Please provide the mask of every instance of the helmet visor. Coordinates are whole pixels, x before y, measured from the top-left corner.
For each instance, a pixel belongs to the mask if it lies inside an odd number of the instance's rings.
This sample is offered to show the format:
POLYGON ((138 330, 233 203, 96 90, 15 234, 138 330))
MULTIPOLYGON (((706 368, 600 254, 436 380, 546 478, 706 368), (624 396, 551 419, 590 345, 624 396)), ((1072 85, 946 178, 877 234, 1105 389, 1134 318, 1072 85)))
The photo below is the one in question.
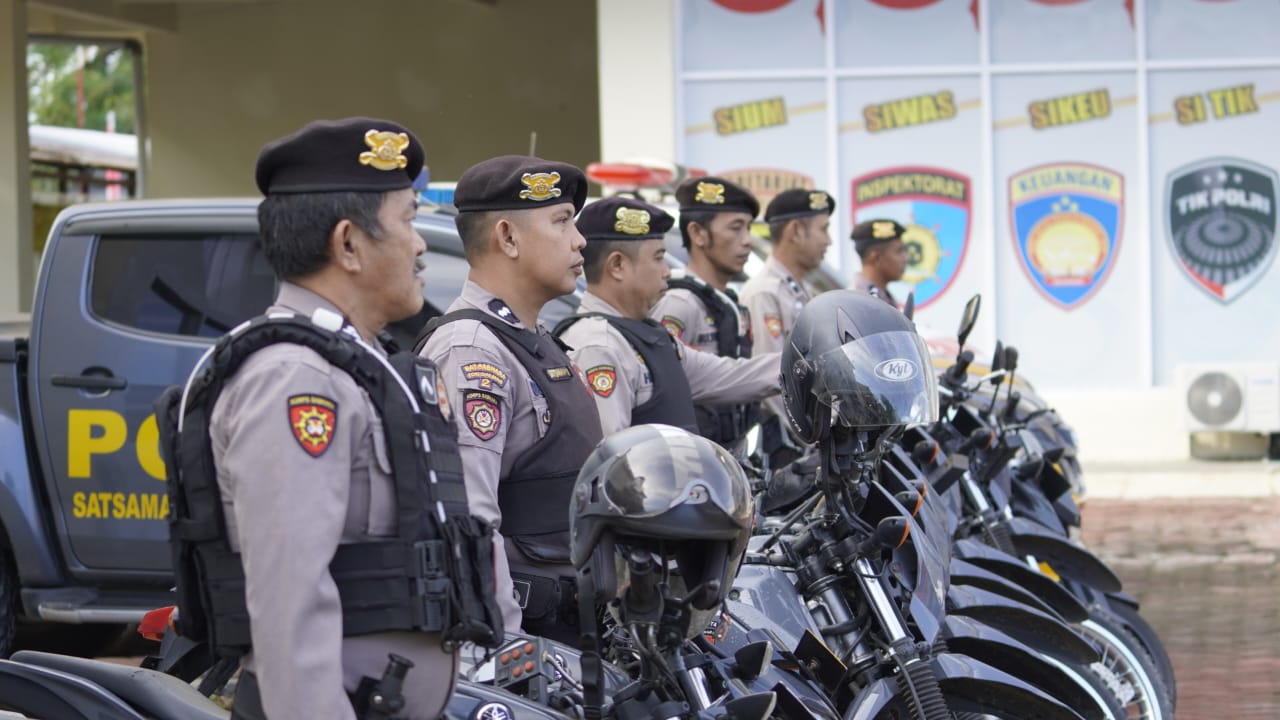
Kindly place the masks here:
POLYGON ((602 479, 601 488, 607 502, 619 513, 629 518, 655 517, 681 506, 711 504, 743 527, 750 526, 753 510, 749 487, 740 466, 723 449, 696 441, 696 436, 672 427, 653 425, 658 435, 639 443, 611 465, 602 479))
POLYGON ((919 335, 908 331, 894 331, 868 335, 824 353, 816 360, 814 390, 818 401, 831 406, 833 419, 848 427, 862 428, 933 422, 938 418, 938 395, 927 348, 919 335))

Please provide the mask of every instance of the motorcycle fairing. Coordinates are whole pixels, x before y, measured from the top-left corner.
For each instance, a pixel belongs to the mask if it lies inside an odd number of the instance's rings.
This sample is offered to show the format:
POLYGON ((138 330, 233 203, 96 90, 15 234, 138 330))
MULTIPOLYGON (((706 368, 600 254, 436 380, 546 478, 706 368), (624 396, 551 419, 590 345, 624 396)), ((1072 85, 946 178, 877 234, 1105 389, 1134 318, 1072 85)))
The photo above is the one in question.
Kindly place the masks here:
POLYGON ((997 628, 1036 650, 1075 663, 1090 664, 1099 660, 1098 652, 1089 642, 1059 620, 1031 607, 979 588, 955 585, 948 591, 948 613, 970 617, 989 626, 997 628))
POLYGON ((1010 522, 1011 535, 1018 555, 1033 555, 1038 561, 1047 562, 1058 575, 1079 580, 1104 592, 1116 592, 1121 590, 1122 583, 1112 570, 1090 552, 1073 544, 1065 538, 1045 531, 1029 520, 1015 516, 1010 522))
POLYGON ((1014 557, 975 540, 961 539, 955 545, 956 557, 1004 578, 1013 584, 1024 588, 1048 605, 1060 616, 1068 622, 1081 622, 1088 618, 1088 613, 1084 606, 1074 595, 1051 578, 1014 557))

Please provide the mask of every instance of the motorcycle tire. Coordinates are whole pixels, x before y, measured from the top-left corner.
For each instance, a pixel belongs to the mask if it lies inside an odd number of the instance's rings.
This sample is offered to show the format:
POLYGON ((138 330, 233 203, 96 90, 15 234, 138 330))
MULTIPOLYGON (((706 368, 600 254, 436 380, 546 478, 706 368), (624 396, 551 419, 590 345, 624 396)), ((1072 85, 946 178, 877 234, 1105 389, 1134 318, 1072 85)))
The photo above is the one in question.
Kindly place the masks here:
POLYGON ((1087 607, 1090 618, 1074 627, 1099 648, 1102 655, 1101 661, 1094 666, 1100 677, 1115 688, 1126 708, 1128 717, 1134 720, 1174 720, 1172 694, 1162 678, 1155 661, 1140 639, 1130 631, 1123 620, 1101 604, 1092 604, 1087 607))
POLYGON ((1140 640, 1143 646, 1151 656, 1170 694, 1172 706, 1176 711, 1177 688, 1174 667, 1165 647, 1156 630, 1142 617, 1137 609, 1123 602, 1113 601, 1108 604, 1108 609, 1122 621, 1127 629, 1140 640))

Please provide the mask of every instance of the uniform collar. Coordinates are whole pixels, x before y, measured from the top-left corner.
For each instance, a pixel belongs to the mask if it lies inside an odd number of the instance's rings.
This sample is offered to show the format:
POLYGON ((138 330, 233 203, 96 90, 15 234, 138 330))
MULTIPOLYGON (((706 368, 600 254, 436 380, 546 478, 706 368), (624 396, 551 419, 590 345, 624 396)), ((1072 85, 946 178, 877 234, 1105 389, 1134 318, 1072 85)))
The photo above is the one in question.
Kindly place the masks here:
POLYGON ((276 298, 268 313, 286 311, 310 318, 316 310, 323 309, 340 315, 343 319, 343 330, 348 330, 352 337, 359 340, 381 355, 386 355, 385 349, 377 342, 369 343, 364 341, 344 313, 335 305, 325 297, 303 287, 287 281, 281 281, 276 298))
POLYGON ((468 278, 464 284, 459 299, 461 305, 478 309, 499 319, 516 328, 527 329, 507 304, 500 298, 468 278))
POLYGON ((779 261, 774 258, 771 253, 765 264, 765 269, 787 285, 794 293, 807 299, 811 298, 811 294, 807 287, 794 277, 786 267, 779 261))
MULTIPOLYGON (((705 286, 712 290, 722 301, 731 306, 738 306, 738 301, 737 294, 731 290, 727 291, 722 291, 716 288, 695 273, 686 266, 682 269, 683 277, 693 280, 697 284, 705 286)), ((678 277, 674 274, 673 277, 678 277)))
POLYGON ((624 315, 609 303, 598 296, 595 295, 588 290, 584 295, 577 311, 578 314, 591 313, 600 313, 620 317, 624 317, 624 315))
POLYGON ((282 281, 272 308, 279 308, 310 317, 315 310, 324 309, 341 315, 345 318, 345 314, 335 305, 324 297, 303 287, 287 281, 282 281))

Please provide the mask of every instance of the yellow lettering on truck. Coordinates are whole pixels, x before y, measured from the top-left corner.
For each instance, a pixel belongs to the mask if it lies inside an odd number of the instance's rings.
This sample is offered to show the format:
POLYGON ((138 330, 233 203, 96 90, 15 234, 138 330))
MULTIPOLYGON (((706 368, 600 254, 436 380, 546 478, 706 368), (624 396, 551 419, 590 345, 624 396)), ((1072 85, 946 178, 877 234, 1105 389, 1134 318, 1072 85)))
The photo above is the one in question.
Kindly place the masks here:
POLYGON ((67 471, 69 478, 87 478, 91 476, 91 457, 96 454, 109 454, 117 451, 124 446, 127 438, 127 428, 123 416, 110 410, 72 409, 68 414, 67 448, 68 446, 67 471))

